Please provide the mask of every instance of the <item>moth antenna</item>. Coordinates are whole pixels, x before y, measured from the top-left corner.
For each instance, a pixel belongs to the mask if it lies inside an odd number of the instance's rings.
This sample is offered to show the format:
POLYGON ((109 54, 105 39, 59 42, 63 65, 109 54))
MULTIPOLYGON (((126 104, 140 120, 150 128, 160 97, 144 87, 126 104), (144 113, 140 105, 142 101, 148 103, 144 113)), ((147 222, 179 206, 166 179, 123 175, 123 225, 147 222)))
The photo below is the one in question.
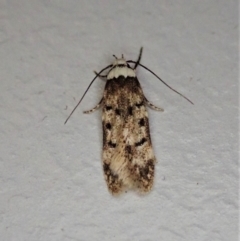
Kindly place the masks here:
MULTIPOLYGON (((147 70, 151 73, 157 78, 165 85, 173 91, 178 94, 184 98, 189 102, 194 105, 194 103, 192 101, 182 94, 174 89, 170 86, 158 76, 152 71, 150 69, 143 65, 138 62, 137 62, 130 60, 126 62, 131 63, 135 63, 135 67, 137 64, 139 65, 147 70)), ((141 55, 141 50, 140 53, 141 55)))
POLYGON ((122 53, 122 59, 124 59, 124 55, 122 53))
MULTIPOLYGON (((135 64, 134 69, 138 68, 137 67, 140 63, 140 62, 142 55, 143 47, 141 47, 140 50, 138 58, 136 62, 134 61, 133 61, 135 64)), ((128 62, 128 61, 127 60, 127 62, 128 62)))
POLYGON ((102 72, 111 67, 113 66, 111 65, 108 66, 103 69, 98 73, 96 75, 93 79, 89 85, 81 98, 70 114, 67 118, 65 122, 63 123, 66 124, 69 119, 74 112, 80 104, 86 94, 91 86, 95 80, 102 72))
POLYGON ((113 56, 117 61, 118 57, 117 59, 116 55, 113 55, 113 56))

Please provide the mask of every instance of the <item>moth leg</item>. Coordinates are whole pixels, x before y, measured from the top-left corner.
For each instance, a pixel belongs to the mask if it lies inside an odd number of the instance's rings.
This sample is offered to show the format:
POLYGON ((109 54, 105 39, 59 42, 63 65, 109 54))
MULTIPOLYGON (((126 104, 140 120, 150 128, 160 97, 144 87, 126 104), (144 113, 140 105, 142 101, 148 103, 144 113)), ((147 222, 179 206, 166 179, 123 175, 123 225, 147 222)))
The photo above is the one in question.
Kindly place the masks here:
POLYGON ((93 112, 98 109, 102 106, 103 98, 102 98, 98 104, 93 108, 87 111, 84 111, 85 114, 88 114, 93 112))
POLYGON ((104 79, 104 81, 107 77, 107 75, 102 75, 98 74, 95 70, 94 72, 95 74, 102 79, 104 79))
POLYGON ((154 105, 149 101, 148 101, 146 97, 144 97, 144 101, 146 105, 153 109, 157 111, 159 111, 163 112, 165 110, 162 108, 158 107, 154 105))

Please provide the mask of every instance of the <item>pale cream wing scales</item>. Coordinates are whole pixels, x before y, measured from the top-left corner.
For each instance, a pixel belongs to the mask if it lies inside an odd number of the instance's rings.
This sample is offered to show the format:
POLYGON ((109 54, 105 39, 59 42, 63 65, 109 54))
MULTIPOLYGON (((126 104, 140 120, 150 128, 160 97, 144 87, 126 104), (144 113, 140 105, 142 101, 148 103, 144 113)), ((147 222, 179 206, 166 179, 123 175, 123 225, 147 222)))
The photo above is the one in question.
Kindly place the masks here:
POLYGON ((126 160, 124 157, 124 145, 122 137, 124 121, 122 117, 119 112, 119 108, 118 97, 120 93, 113 93, 105 91, 102 119, 103 127, 103 166, 105 177, 109 190, 114 194, 120 193, 125 185, 125 181, 127 180, 126 168, 127 164, 126 160))
POLYGON ((133 175, 136 180, 136 185, 141 191, 146 192, 152 188, 154 176, 154 172, 155 158, 151 142, 150 132, 149 128, 148 115, 144 100, 144 95, 141 88, 141 93, 136 93, 138 94, 133 93, 131 101, 131 106, 133 106, 133 125, 132 123, 133 130, 131 140, 133 139, 135 143, 131 143, 132 149, 132 158, 130 166, 134 175, 133 175))
POLYGON ((146 192, 150 190, 153 183, 155 158, 153 153, 149 131, 148 116, 144 101, 145 98, 140 85, 136 77, 126 79, 120 76, 118 79, 109 80, 106 85, 104 93, 103 102, 103 164, 106 182, 110 191, 115 194, 125 190, 123 189, 137 188, 141 191, 146 192))

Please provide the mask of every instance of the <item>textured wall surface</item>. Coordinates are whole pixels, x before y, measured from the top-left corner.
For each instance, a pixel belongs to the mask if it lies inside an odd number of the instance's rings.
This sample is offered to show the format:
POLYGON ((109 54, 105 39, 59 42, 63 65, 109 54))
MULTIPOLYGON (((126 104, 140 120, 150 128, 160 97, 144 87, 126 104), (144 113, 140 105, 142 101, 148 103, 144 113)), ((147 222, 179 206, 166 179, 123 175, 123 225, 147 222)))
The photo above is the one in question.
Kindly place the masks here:
POLYGON ((53 0, 49 1, 25 0, 0 1, 0 155, 0 240, 7 241, 45 240, 50 241, 90 240, 149 241, 238 241, 238 50, 238 1, 212 0, 195 1, 181 0, 118 1, 96 0, 53 0), (92 70, 99 70, 113 62, 112 54, 119 56, 123 53, 127 59, 136 60, 140 46, 144 47, 142 63, 150 68, 170 85, 194 101, 194 106, 170 90, 144 69, 138 68, 137 73, 145 94, 149 100, 165 109, 163 113, 149 110, 151 132, 153 145, 157 159, 155 183, 153 191, 144 197, 131 191, 116 198, 109 195, 103 176, 101 161, 102 133, 101 124, 101 110, 86 116, 82 112, 91 108, 99 101, 103 92, 104 84, 103 80, 96 80, 79 107, 67 124, 62 124, 86 89, 94 75, 92 70))

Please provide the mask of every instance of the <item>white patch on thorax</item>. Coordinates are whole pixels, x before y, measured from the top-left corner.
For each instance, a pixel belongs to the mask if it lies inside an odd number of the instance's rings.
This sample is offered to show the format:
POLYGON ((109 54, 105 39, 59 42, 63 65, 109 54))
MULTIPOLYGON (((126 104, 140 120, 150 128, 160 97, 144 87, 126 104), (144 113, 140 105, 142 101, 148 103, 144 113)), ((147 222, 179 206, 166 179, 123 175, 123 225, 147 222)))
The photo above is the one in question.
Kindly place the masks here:
POLYGON ((127 66, 127 61, 126 63, 125 59, 118 59, 113 63, 113 67, 109 72, 107 76, 108 81, 109 79, 118 78, 119 76, 130 77, 136 77, 135 71, 127 66), (119 66, 119 65, 125 65, 120 67, 119 66))

